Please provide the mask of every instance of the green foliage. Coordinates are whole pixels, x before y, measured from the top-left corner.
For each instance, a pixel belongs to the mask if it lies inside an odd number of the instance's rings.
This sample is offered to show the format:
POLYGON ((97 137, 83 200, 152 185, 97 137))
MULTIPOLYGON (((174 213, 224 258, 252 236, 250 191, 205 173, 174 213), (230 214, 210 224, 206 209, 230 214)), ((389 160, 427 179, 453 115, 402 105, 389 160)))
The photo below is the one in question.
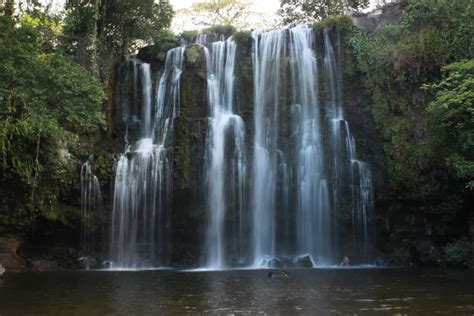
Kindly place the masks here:
POLYGON ((350 30, 352 27, 352 20, 350 16, 345 15, 342 15, 338 16, 331 16, 324 19, 314 24, 315 28, 322 29, 327 29, 335 27, 337 27, 350 30))
POLYGON ((314 23, 316 22, 332 16, 340 16, 355 11, 359 10, 365 7, 369 4, 369 0, 352 0, 348 1, 342 0, 280 0, 280 8, 278 12, 283 25, 294 23, 314 23))
POLYGON ((165 61, 167 51, 177 46, 178 44, 177 38, 176 38, 175 34, 168 30, 159 30, 153 37, 153 49, 157 56, 160 60, 165 61))
POLYGON ((234 26, 230 25, 214 25, 204 30, 203 33, 212 34, 216 34, 223 35, 227 37, 232 35, 236 30, 234 26))
POLYGON ((444 249, 447 263, 450 265, 458 267, 463 267, 474 268, 474 241, 464 241, 460 240, 447 245, 444 249))
POLYGON ((39 32, 42 42, 42 50, 50 52, 55 51, 58 45, 58 39, 62 31, 62 26, 59 16, 51 16, 37 8, 36 10, 25 12, 20 16, 20 23, 23 25, 27 25, 33 28, 39 32))
POLYGON ((202 52, 202 48, 198 45, 192 45, 188 47, 187 47, 185 51, 185 55, 186 61, 188 64, 196 66, 195 65, 201 60, 202 52))
POLYGON ((80 64, 91 71, 98 76, 97 52, 98 48, 98 35, 97 26, 99 18, 100 4, 100 0, 87 1, 75 0, 68 0, 65 4, 66 15, 64 22, 64 36, 62 40, 62 46, 63 52, 73 57, 80 64))
POLYGON ((244 43, 251 39, 251 32, 239 31, 241 32, 236 32, 232 34, 232 36, 233 40, 237 43, 244 43))
POLYGON ((199 32, 194 30, 192 31, 183 31, 180 35, 179 37, 184 39, 188 41, 192 41, 196 39, 196 38, 199 34, 199 32))
POLYGON ((66 5, 66 14, 64 32, 63 48, 66 53, 72 56, 82 65, 96 73, 93 69, 97 66, 101 77, 105 80, 110 70, 111 65, 122 56, 135 50, 139 44, 150 43, 155 39, 162 37, 161 31, 170 25, 174 12, 168 0, 161 0, 157 2, 150 0, 134 0, 130 1, 110 0, 67 0, 66 5))
POLYGON ((454 169, 459 177, 466 180, 466 187, 470 189, 474 189, 474 59, 459 62, 448 65, 443 68, 444 78, 440 83, 432 84, 429 88, 433 89, 436 93, 436 97, 429 105, 428 109, 434 116, 437 124, 435 125, 438 129, 438 134, 445 138, 445 143, 449 148, 449 157, 446 158, 447 164, 454 169))
POLYGON ((55 209, 63 189, 72 178, 75 171, 75 158, 64 157, 61 153, 72 149, 82 135, 91 135, 98 132, 104 125, 104 117, 100 109, 105 96, 97 80, 93 78, 89 72, 69 59, 56 53, 51 53, 44 45, 44 28, 29 17, 16 20, 2 16, 0 20, 0 200, 0 217, 7 223, 17 224, 22 220, 15 218, 20 213, 29 218, 37 212, 44 214, 55 209))
MULTIPOLYGON (((472 88, 466 72, 463 80, 444 79, 452 83, 452 86, 430 86, 441 79, 443 67, 449 63, 472 58, 474 31, 474 7, 472 3, 461 0, 414 0, 409 2, 404 10, 400 23, 383 26, 372 38, 354 27, 347 39, 353 51, 365 87, 372 97, 366 109, 372 114, 384 140, 385 159, 390 178, 390 192, 395 199, 409 199, 421 201, 430 201, 437 206, 440 199, 452 198, 459 201, 464 199, 461 178, 469 182, 472 155, 457 148, 467 140, 472 129, 472 123, 459 128, 452 126, 473 118, 468 115, 471 97, 467 91, 472 88), (439 91, 434 104, 430 103, 434 95, 424 86, 428 86, 439 91), (453 135, 463 135, 466 139, 455 141, 453 135), (461 119, 449 115, 463 113, 461 119), (462 91, 462 95, 454 97, 455 91, 462 91), (459 98, 463 98, 464 105, 459 105, 459 98), (453 110, 441 111, 444 106, 453 110)), ((444 73, 448 73, 450 68, 445 68, 444 73)), ((452 212, 458 206, 453 206, 452 212)))

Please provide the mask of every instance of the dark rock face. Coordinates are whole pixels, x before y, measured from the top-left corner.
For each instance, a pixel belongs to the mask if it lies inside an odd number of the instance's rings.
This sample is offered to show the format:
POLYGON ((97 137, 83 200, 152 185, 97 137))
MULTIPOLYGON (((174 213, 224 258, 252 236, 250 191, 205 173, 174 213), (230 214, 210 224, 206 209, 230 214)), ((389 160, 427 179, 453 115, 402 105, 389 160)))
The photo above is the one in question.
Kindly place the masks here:
POLYGON ((311 268, 313 267, 313 263, 310 256, 308 255, 304 256, 301 256, 296 258, 295 261, 295 267, 302 268, 311 268))
POLYGON ((421 239, 419 240, 415 240, 411 241, 410 246, 409 244, 411 258, 413 263, 424 266, 439 266, 441 259, 441 254, 440 250, 437 246, 432 240, 428 239, 421 239))
POLYGON ((402 14, 403 9, 407 4, 408 1, 404 0, 399 0, 399 1, 385 5, 384 7, 378 8, 369 13, 353 15, 352 19, 354 25, 364 30, 370 34, 376 33, 378 29, 384 25, 389 24, 397 23, 400 19, 402 14))
POLYGON ((57 271, 61 270, 57 262, 50 260, 33 260, 30 264, 30 270, 36 272, 48 272, 57 271))
POLYGON ((175 120, 175 127, 173 143, 173 187, 170 229, 172 244, 172 262, 188 266, 199 262, 200 247, 204 242, 204 232, 206 220, 206 207, 203 183, 205 145, 208 125, 208 109, 206 97, 207 85, 205 59, 201 48, 197 45, 193 45, 185 50, 185 62, 184 71, 181 77, 180 98, 180 114, 175 120))

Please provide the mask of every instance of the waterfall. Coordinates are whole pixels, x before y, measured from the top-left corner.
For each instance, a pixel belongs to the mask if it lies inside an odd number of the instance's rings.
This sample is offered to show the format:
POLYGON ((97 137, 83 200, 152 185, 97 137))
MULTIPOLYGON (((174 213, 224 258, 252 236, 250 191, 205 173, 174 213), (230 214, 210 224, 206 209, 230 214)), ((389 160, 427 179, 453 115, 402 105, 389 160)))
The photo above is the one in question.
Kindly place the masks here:
POLYGON ((316 56, 316 37, 313 28, 301 25, 268 32, 253 31, 254 44, 253 55, 254 77, 254 129, 251 188, 253 267, 268 264, 274 257, 310 255, 313 262, 319 265, 331 264, 336 261, 339 223, 338 213, 346 200, 352 205, 351 213, 354 239, 370 238, 370 223, 373 209, 370 165, 357 159, 355 140, 350 131, 348 122, 344 118, 340 63, 335 53, 327 31, 323 35, 323 56, 316 56), (319 78, 323 78, 326 89, 322 90, 319 78), (320 63, 323 67, 322 77, 319 73, 320 63), (324 90, 328 96, 319 95, 324 90), (352 190, 347 194, 347 185, 352 190))
MULTIPOLYGON (((93 249, 91 249, 94 245, 94 236, 97 231, 97 219, 100 215, 99 213, 102 208, 102 198, 99 180, 98 177, 93 174, 91 164, 93 158, 92 156, 82 165, 80 174, 81 194, 81 204, 82 222, 81 233, 82 255, 86 258, 91 254, 93 249)), ((89 262, 86 259, 86 264, 89 262)))
POLYGON ((298 26, 290 29, 290 55, 293 61, 291 71, 293 79, 293 103, 299 105, 300 112, 297 120, 297 124, 294 128, 297 134, 296 165, 297 182, 296 182, 298 206, 297 223, 297 247, 299 254, 310 254, 314 260, 319 256, 319 263, 330 257, 332 248, 330 232, 330 223, 331 210, 329 202, 327 181, 323 163, 324 155, 321 141, 320 110, 318 99, 318 70, 314 50, 314 32, 311 28, 304 26, 298 26))
MULTIPOLYGON (((331 123, 331 138, 333 162, 333 197, 334 211, 335 217, 340 212, 344 206, 339 202, 351 199, 351 210, 353 243, 355 247, 358 247, 357 242, 362 242, 364 247, 372 237, 373 206, 372 177, 370 165, 357 157, 355 140, 350 130, 349 123, 344 117, 342 94, 341 61, 341 55, 339 51, 339 34, 338 32, 336 42, 338 50, 336 54, 327 29, 323 32, 324 46, 324 62, 325 74, 328 84, 329 96, 326 109, 331 123), (344 189, 345 183, 349 183, 351 193, 349 195, 344 189)), ((337 236, 337 226, 335 226, 335 232, 334 236, 337 236)))
POLYGON ((254 40, 253 64, 254 68, 254 127, 253 172, 252 180, 251 207, 253 216, 252 223, 252 238, 254 265, 259 265, 262 260, 275 255, 275 196, 277 184, 278 126, 279 95, 282 75, 281 65, 285 47, 284 45, 285 31, 281 30, 277 30, 266 33, 254 31, 252 35, 254 40))
MULTIPOLYGON (((296 192, 293 201, 293 205, 280 208, 285 214, 294 210, 296 236, 296 245, 292 251, 298 254, 327 255, 330 248, 328 225, 330 213, 326 180, 323 167, 323 156, 318 98, 318 70, 314 50, 314 35, 312 29, 305 26, 298 26, 293 28, 272 31, 267 33, 254 32, 254 72, 255 106, 254 115, 255 131, 253 165, 254 169, 253 188, 253 219, 254 265, 259 265, 263 259, 275 256, 277 251, 275 243, 277 224, 275 218, 276 203, 284 204, 288 204, 290 180, 288 170, 289 164, 296 192), (291 123, 289 139, 281 140, 284 132, 280 115, 285 118, 289 114, 291 123), (291 76, 290 91, 285 92, 285 84, 284 77, 287 73, 291 76), (286 92, 290 94, 292 104, 281 104, 286 92), (277 179, 284 179, 281 189, 277 187, 277 179), (289 112, 283 111, 289 105, 289 112)), ((283 254, 284 250, 279 250, 279 255, 283 254)), ((282 216, 288 222, 288 216, 282 216)))
MULTIPOLYGON (((180 78, 183 69, 184 47, 179 47, 168 51, 163 72, 154 93, 151 75, 150 65, 133 58, 129 61, 133 68, 133 102, 124 97, 134 108, 136 114, 139 104, 141 108, 140 119, 140 138, 135 144, 127 145, 126 151, 117 162, 116 171, 112 218, 111 239, 111 256, 113 268, 133 268, 154 267, 163 265, 166 260, 165 232, 167 211, 172 184, 172 157, 168 148, 173 128, 174 119, 179 113, 179 100, 180 78), (141 89, 141 94, 137 93, 139 85, 141 89)), ((123 117, 131 117, 129 113, 123 117)), ((131 109, 128 105, 125 109, 131 109)), ((129 95, 127 90, 125 95, 129 95)))
MULTIPOLYGON (((207 269, 220 269, 245 266, 260 267, 282 265, 289 266, 303 262, 304 266, 333 264, 349 251, 352 255, 372 239, 374 215, 371 165, 358 156, 356 138, 352 133, 344 108, 342 57, 339 35, 324 31, 320 33, 309 26, 299 25, 267 32, 257 31, 252 32, 253 104, 242 104, 237 90, 242 82, 238 75, 245 68, 238 47, 232 38, 209 41, 205 34, 199 35, 194 42, 203 48, 207 71, 207 98, 208 112, 204 156, 194 159, 204 159, 203 174, 205 232, 201 235, 201 226, 195 228, 198 235, 204 239, 200 264, 207 269), (253 115, 253 121, 243 121, 253 115)), ((169 50, 161 76, 153 80, 151 66, 132 56, 122 68, 126 83, 122 86, 124 119, 127 123, 127 135, 139 139, 127 144, 125 151, 117 162, 112 217, 110 249, 113 268, 139 268, 164 266, 171 262, 171 195, 173 191, 173 148, 180 144, 173 144, 174 119, 180 115, 180 81, 184 65, 185 42, 180 47, 169 50)))
POLYGON ((233 219, 239 223, 237 239, 243 241, 244 190, 246 169, 244 144, 245 130, 244 122, 241 117, 235 114, 236 110, 234 104, 234 73, 236 46, 232 39, 218 41, 208 44, 205 36, 200 36, 197 41, 203 47, 206 59, 207 73, 208 100, 210 113, 206 150, 207 164, 206 168, 208 197, 208 225, 206 247, 207 253, 205 267, 212 269, 221 269, 226 267, 229 254, 225 252, 230 243, 225 239, 226 217, 232 215, 236 209, 238 214, 233 219))

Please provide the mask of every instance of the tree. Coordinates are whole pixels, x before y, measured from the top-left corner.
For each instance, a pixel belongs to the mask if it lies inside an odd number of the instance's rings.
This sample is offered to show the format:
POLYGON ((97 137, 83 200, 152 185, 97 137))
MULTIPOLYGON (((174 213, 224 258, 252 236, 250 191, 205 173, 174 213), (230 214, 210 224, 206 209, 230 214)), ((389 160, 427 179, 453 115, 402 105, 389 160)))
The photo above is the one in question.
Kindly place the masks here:
POLYGON ((65 6, 66 14, 63 31, 64 36, 62 42, 65 53, 74 57, 77 62, 97 76, 98 76, 97 54, 98 26, 100 4, 100 0, 67 0, 65 6))
POLYGON ((436 98, 429 104, 428 109, 435 117, 438 134, 436 137, 443 137, 445 149, 449 147, 449 155, 446 159, 447 164, 454 169, 459 178, 464 180, 468 189, 474 190, 474 59, 448 64, 443 68, 444 78, 440 83, 427 86, 436 91, 436 98))
POLYGON ((209 0, 205 1, 199 2, 193 4, 190 10, 181 10, 180 14, 191 20, 193 25, 197 26, 206 27, 221 25, 231 25, 240 28, 246 28, 250 26, 248 19, 252 13, 250 9, 251 2, 248 0, 209 0))
POLYGON ((131 0, 127 1, 117 0, 67 0, 63 43, 64 51, 72 56, 81 64, 95 73, 95 66, 104 82, 108 76, 111 65, 122 56, 131 53, 139 43, 150 43, 156 34, 170 25, 174 12, 168 0, 161 0, 157 2, 150 0, 131 0))
POLYGON ((39 30, 47 28, 43 25, 36 25, 31 18, 13 18, 0 15, 0 224, 12 223, 15 227, 21 221, 16 217, 21 216, 32 218, 36 213, 49 214, 57 209, 61 191, 66 182, 74 178, 75 168, 74 160, 61 158, 61 151, 74 150, 78 145, 80 137, 90 137, 99 131, 104 127, 104 116, 100 109, 105 96, 99 82, 85 69, 68 58, 56 53, 44 49, 44 34, 39 30))
POLYGON ((280 0, 280 8, 278 12, 282 20, 282 24, 299 23, 314 23, 330 16, 337 16, 346 14, 351 12, 356 11, 368 6, 370 0, 280 0))

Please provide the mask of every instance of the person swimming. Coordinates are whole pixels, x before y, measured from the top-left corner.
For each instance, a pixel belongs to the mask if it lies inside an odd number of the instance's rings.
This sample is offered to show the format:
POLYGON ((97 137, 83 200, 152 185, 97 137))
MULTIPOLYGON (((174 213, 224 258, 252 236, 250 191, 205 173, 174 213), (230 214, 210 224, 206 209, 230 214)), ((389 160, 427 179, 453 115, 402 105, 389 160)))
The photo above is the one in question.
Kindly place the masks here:
POLYGON ((288 278, 289 276, 289 275, 286 271, 282 271, 282 272, 278 274, 273 274, 275 273, 271 271, 271 272, 268 273, 268 278, 288 278))

